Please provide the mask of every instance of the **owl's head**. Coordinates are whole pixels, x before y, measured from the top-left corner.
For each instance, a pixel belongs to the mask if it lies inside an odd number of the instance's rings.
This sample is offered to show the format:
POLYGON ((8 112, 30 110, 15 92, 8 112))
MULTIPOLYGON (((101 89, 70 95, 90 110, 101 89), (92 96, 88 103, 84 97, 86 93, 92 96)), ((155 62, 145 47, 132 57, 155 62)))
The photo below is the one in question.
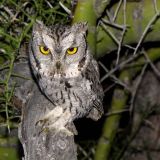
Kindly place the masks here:
POLYGON ((42 22, 38 22, 34 25, 33 29, 32 36, 30 44, 30 52, 29 50, 31 64, 34 69, 35 70, 43 72, 43 74, 56 75, 65 74, 63 75, 70 74, 67 76, 76 76, 77 73, 72 73, 73 71, 77 71, 83 70, 83 66, 85 69, 85 62, 89 56, 86 41, 87 24, 85 23, 79 23, 72 25, 74 26, 55 25, 50 27, 46 27, 42 22))

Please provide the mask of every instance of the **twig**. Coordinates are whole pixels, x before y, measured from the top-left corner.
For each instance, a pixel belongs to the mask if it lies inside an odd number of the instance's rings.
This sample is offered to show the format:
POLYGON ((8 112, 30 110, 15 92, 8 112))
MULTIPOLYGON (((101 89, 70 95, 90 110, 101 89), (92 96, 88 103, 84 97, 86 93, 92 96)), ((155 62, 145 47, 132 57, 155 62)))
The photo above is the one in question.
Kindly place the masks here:
POLYGON ((4 6, 2 7, 9 15, 9 17, 13 18, 14 16, 14 15, 10 9, 8 7, 4 6))
POLYGON ((119 40, 118 47, 117 55, 116 64, 117 65, 119 61, 121 49, 124 37, 124 36, 126 32, 126 0, 124 0, 123 5, 123 19, 124 27, 122 33, 121 39, 119 40))
POLYGON ((103 92, 105 93, 109 91, 111 89, 117 84, 114 83, 112 84, 108 87, 106 89, 105 88, 103 92))
POLYGON ((149 63, 152 69, 156 75, 160 78, 160 71, 157 69, 148 56, 145 51, 143 53, 145 57, 149 63))
POLYGON ((131 110, 127 109, 123 109, 123 110, 111 112, 105 114, 105 116, 108 116, 106 117, 118 114, 121 114, 125 112, 129 112, 131 110))
POLYGON ((116 19, 121 6, 123 0, 120 0, 115 12, 114 16, 112 20, 114 22, 116 19))
POLYGON ((30 19, 32 19, 32 17, 28 14, 30 13, 25 12, 25 10, 19 6, 16 2, 12 1, 10 1, 12 5, 13 3, 14 7, 17 7, 17 10, 21 11, 22 13, 30 19))
POLYGON ((68 15, 72 15, 71 9, 70 11, 62 2, 59 2, 60 6, 65 10, 68 15))
MULTIPOLYGON (((124 28, 124 26, 113 22, 112 21, 108 21, 107 19, 102 18, 101 21, 108 25, 109 25, 117 29, 123 30, 124 28)), ((125 26, 128 27, 130 26, 125 26)))
POLYGON ((150 127, 151 129, 156 130, 155 126, 153 124, 149 119, 145 119, 144 122, 144 123, 150 127))
POLYGON ((107 28, 106 29, 106 25, 102 22, 104 21, 100 21, 100 24, 105 31, 107 32, 114 42, 118 45, 119 43, 118 39, 117 39, 111 31, 107 28))
POLYGON ((78 148, 85 157, 89 156, 88 155, 84 149, 79 145, 78 144, 78 148))
POLYGON ((158 11, 152 18, 149 22, 144 31, 142 34, 142 36, 141 36, 139 41, 137 45, 133 54, 134 56, 136 54, 142 42, 146 36, 149 30, 155 22, 159 17, 160 13, 158 11))
MULTIPOLYGON (((113 75, 110 75, 111 79, 112 77, 115 82, 116 83, 117 83, 122 86, 129 91, 130 91, 130 89, 126 84, 121 81, 120 82, 120 78, 119 80, 116 76, 113 75)), ((109 71, 100 61, 99 61, 100 66, 104 69, 107 74, 109 71)))
POLYGON ((109 74, 107 74, 101 78, 101 82, 102 82, 112 74, 118 70, 123 68, 126 64, 132 61, 138 57, 140 55, 137 54, 130 57, 130 58, 124 61, 119 64, 114 68, 107 73, 109 74))
POLYGON ((127 44, 123 45, 129 49, 134 50, 135 50, 135 47, 130 46, 132 45, 125 45, 127 44))
MULTIPOLYGON (((106 25, 105 25, 106 22, 105 21, 103 21, 102 20, 99 22, 99 25, 101 25, 103 29, 104 29, 105 31, 112 39, 117 44, 117 46, 119 46, 119 40, 115 37, 115 35, 106 27, 106 25)), ((135 50, 135 48, 129 45, 126 44, 124 46, 130 49, 135 50)), ((127 26, 125 26, 123 27, 123 31, 125 31, 124 33, 122 33, 122 35, 125 34, 127 26)), ((123 36, 122 36, 123 37, 123 36)), ((122 39, 123 40, 123 39, 122 39)))
POLYGON ((136 94, 138 90, 140 84, 144 75, 146 69, 148 65, 148 63, 146 63, 142 69, 142 70, 135 85, 134 92, 133 90, 132 97, 130 103, 130 113, 132 113, 133 109, 134 102, 136 97, 136 94))
POLYGON ((153 0, 155 12, 158 14, 159 12, 157 5, 157 0, 153 0))
POLYGON ((11 77, 12 72, 14 63, 14 59, 15 60, 13 55, 12 54, 11 59, 8 73, 6 77, 5 88, 5 99, 6 97, 5 106, 6 118, 7 122, 8 130, 10 133, 9 119, 9 114, 8 111, 9 113, 8 109, 9 103, 11 99, 12 96, 10 92, 9 94, 9 81, 11 77))
POLYGON ((52 4, 47 0, 45 0, 49 7, 52 8, 53 8, 52 4))

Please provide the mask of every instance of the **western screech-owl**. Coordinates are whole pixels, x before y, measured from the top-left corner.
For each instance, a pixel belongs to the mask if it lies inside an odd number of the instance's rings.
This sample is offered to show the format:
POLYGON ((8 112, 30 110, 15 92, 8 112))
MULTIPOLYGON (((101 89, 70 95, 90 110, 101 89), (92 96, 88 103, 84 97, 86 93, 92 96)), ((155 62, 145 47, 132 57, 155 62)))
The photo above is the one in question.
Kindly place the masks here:
POLYGON ((99 119, 103 112, 102 102, 103 96, 103 91, 99 79, 99 74, 97 62, 96 62, 91 54, 88 46, 86 42, 87 23, 78 23, 71 26, 58 25, 54 25, 50 27, 46 27, 42 22, 37 22, 33 28, 32 37, 30 42, 29 51, 29 55, 31 67, 41 90, 48 98, 52 102, 55 107, 59 106, 65 110, 69 109, 73 120, 83 117, 89 117, 95 120, 99 119))

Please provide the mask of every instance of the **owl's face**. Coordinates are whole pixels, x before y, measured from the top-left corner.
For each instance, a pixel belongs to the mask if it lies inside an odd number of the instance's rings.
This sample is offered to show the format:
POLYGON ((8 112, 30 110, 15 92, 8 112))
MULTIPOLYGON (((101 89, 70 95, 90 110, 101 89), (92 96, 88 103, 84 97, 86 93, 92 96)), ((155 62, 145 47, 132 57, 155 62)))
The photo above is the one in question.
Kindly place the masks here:
POLYGON ((30 45, 30 60, 32 65, 37 72, 41 72, 45 76, 54 76, 55 78, 64 75, 67 77, 72 77, 77 76, 78 72, 82 71, 85 66, 86 65, 88 56, 89 56, 85 37, 86 35, 87 27, 86 23, 79 23, 72 26, 68 26, 56 25, 48 28, 41 23, 39 22, 40 23, 36 23, 34 27, 33 26, 32 39, 30 45))

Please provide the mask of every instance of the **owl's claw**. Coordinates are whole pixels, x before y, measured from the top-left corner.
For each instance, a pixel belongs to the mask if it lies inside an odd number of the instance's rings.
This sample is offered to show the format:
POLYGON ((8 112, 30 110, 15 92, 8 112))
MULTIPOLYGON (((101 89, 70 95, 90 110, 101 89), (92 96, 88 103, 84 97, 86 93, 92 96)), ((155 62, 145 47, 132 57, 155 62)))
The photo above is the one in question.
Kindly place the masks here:
POLYGON ((72 133, 75 135, 79 135, 78 134, 77 130, 74 124, 73 125, 73 121, 72 123, 68 123, 65 128, 66 128, 72 133))
POLYGON ((71 128, 73 129, 66 127, 56 128, 58 127, 54 124, 50 124, 52 125, 44 126, 43 124, 43 126, 39 132, 39 134, 43 133, 44 131, 46 133, 50 131, 56 132, 54 133, 61 132, 66 133, 66 135, 71 136, 77 134, 77 132, 75 128, 71 128))
MULTIPOLYGON (((60 132, 60 131, 64 132, 69 136, 76 134, 77 134, 77 132, 73 123, 71 120, 71 114, 69 110, 65 110, 65 111, 60 113, 59 111, 58 114, 55 114, 55 112, 57 109, 57 107, 53 109, 53 110, 46 114, 44 118, 39 120, 39 121, 36 122, 36 126, 39 126, 41 128, 39 133, 51 131, 51 130, 55 132, 60 132)), ((59 110, 63 111, 60 109, 59 109, 59 110)))

